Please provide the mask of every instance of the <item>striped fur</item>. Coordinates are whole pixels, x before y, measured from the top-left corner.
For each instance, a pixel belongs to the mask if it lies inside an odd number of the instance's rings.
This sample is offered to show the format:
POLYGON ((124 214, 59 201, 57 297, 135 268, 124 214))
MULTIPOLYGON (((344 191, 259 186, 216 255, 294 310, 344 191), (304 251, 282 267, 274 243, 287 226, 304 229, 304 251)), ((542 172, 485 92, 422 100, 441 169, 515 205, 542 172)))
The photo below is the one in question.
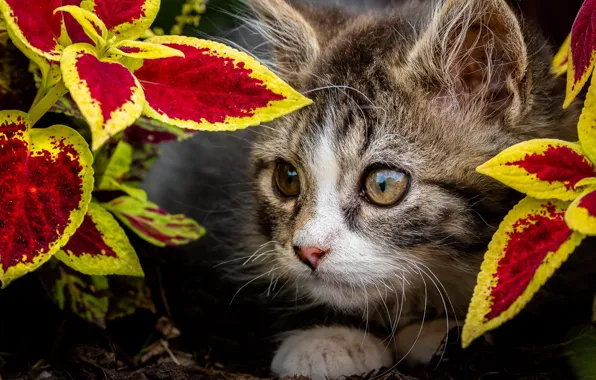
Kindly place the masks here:
POLYGON ((438 314, 448 312, 446 297, 453 303, 453 311, 461 317, 465 313, 486 245, 506 212, 520 199, 520 195, 490 179, 475 173, 475 168, 509 146, 529 138, 546 137, 574 140, 578 107, 563 111, 564 84, 549 73, 552 52, 538 32, 512 12, 503 0, 448 0, 445 5, 428 2, 403 2, 389 10, 354 13, 337 8, 324 9, 301 5, 290 6, 281 0, 255 0, 250 2, 259 17, 252 26, 270 39, 279 74, 314 101, 313 105, 262 128, 263 135, 252 151, 252 175, 255 185, 255 221, 264 241, 273 241, 272 253, 259 262, 261 273, 269 272, 296 286, 289 293, 299 292, 314 304, 324 304, 346 312, 398 308, 406 295, 400 325, 419 319, 426 304, 438 314), (404 170, 413 179, 407 196, 394 207, 382 208, 369 204, 361 195, 363 173, 373 164, 404 170), (301 194, 297 199, 282 199, 273 188, 273 168, 280 158, 297 167, 301 182, 301 194), (314 273, 296 258, 293 245, 315 245, 331 251, 314 273))

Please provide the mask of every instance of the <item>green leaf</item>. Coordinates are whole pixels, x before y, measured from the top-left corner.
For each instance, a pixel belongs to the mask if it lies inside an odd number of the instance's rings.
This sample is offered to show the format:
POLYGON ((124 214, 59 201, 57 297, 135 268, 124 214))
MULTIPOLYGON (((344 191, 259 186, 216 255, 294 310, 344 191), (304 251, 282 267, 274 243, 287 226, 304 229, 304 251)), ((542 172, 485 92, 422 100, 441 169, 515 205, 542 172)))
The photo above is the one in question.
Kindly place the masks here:
POLYGON ((147 196, 144 190, 131 186, 125 183, 125 177, 130 171, 133 158, 133 147, 124 140, 120 140, 111 154, 99 179, 96 188, 97 190, 114 191, 122 191, 142 201, 147 201, 147 196))
POLYGON ((571 366, 576 374, 578 380, 596 380, 596 360, 593 359, 596 357, 596 331, 593 330, 573 340, 568 346, 565 353, 571 366))
POLYGON ((61 310, 69 310, 84 320, 94 324, 103 328, 106 326, 106 315, 108 311, 109 303, 109 286, 107 278, 103 276, 89 276, 79 273, 64 266, 58 266, 59 275, 54 284, 53 292, 54 300, 61 310))

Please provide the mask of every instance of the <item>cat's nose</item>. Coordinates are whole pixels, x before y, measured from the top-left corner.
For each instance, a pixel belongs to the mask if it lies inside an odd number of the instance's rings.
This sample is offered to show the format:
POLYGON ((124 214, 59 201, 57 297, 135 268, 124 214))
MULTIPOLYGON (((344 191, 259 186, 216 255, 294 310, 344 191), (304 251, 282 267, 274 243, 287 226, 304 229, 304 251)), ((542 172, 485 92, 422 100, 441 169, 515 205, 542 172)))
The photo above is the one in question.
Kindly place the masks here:
POLYGON ((324 250, 314 247, 302 247, 294 246, 294 249, 299 259, 313 270, 315 270, 319 264, 321 260, 328 252, 328 250, 324 250))

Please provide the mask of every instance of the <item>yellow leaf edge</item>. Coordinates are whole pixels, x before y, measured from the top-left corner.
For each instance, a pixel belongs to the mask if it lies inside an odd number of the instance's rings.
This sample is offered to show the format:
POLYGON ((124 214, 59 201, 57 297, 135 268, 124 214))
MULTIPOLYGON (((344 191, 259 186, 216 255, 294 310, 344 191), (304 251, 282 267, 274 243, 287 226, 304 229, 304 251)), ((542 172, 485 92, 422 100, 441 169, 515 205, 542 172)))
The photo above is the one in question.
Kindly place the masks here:
POLYGON ((261 80, 266 87, 277 94, 283 95, 285 99, 272 101, 265 107, 254 110, 253 115, 249 117, 226 117, 225 122, 212 123, 205 121, 198 122, 193 120, 187 120, 176 118, 172 118, 161 112, 152 108, 148 102, 145 104, 144 115, 171 125, 186 129, 209 131, 234 131, 274 120, 312 104, 311 100, 302 95, 251 56, 247 54, 220 43, 191 37, 179 36, 154 36, 145 41, 157 44, 178 44, 207 49, 216 56, 230 58, 236 63, 242 62, 246 68, 252 70, 251 77, 261 80))
POLYGON ((116 219, 110 213, 97 203, 91 201, 87 214, 91 218, 106 244, 111 247, 118 256, 117 258, 102 256, 94 256, 84 255, 80 257, 74 257, 68 254, 62 249, 56 253, 56 258, 73 269, 87 275, 124 275, 138 277, 144 277, 144 273, 137 255, 126 234, 116 219))
MULTIPOLYGON (((2 288, 6 288, 11 282, 20 277, 35 270, 50 259, 61 247, 67 243, 70 238, 76 231, 83 221, 89 205, 93 188, 94 180, 92 162, 93 164, 93 156, 84 138, 77 132, 68 126, 62 125, 56 125, 42 129, 28 129, 29 152, 45 149, 51 153, 57 152, 49 143, 51 137, 64 137, 69 145, 72 145, 79 154, 78 162, 82 167, 81 175, 82 189, 81 199, 77 208, 70 213, 69 218, 69 223, 62 234, 57 240, 50 244, 47 252, 36 256, 31 263, 19 263, 9 268, 4 271, 0 272, 0 281, 2 284, 2 288), (39 150, 34 148, 39 146, 39 150)), ((15 120, 19 117, 23 118, 30 124, 28 115, 20 111, 0 111, 0 120, 8 120, 10 115, 15 120)))
POLYGON ((506 236, 516 221, 525 218, 531 214, 535 214, 541 211, 545 203, 553 203, 559 211, 565 210, 569 203, 554 199, 548 200, 540 200, 530 197, 526 197, 511 210, 500 225, 489 245, 485 255, 469 307, 462 333, 462 348, 467 348, 473 341, 487 332, 500 326, 517 315, 532 298, 535 294, 567 259, 581 243, 586 236, 578 232, 573 231, 567 241, 561 245, 557 251, 548 253, 543 261, 549 264, 541 264, 521 296, 512 303, 509 308, 498 316, 485 322, 485 316, 490 310, 492 304, 489 298, 491 291, 497 280, 494 276, 497 271, 499 262, 503 256, 503 251, 508 241, 506 236))

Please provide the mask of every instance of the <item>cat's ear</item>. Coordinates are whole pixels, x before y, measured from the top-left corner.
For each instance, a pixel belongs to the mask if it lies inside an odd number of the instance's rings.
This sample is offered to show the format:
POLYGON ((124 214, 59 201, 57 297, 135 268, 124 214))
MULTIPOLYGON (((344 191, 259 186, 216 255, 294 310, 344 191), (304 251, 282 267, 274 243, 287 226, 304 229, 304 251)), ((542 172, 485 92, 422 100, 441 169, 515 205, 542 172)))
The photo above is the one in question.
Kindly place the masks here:
POLYGON ((265 37, 273 51, 274 65, 277 72, 286 80, 290 80, 309 67, 319 54, 320 47, 317 33, 300 11, 283 0, 246 0, 257 17, 251 24, 258 34, 265 37))
POLYGON ((504 0, 446 0, 434 16, 433 21, 415 47, 410 57, 418 78, 428 89, 433 88, 439 92, 431 92, 442 106, 463 106, 470 105, 483 108, 490 115, 495 115, 507 111, 517 113, 521 111, 528 89, 527 67, 528 63, 527 51, 521 27, 517 17, 504 0))

